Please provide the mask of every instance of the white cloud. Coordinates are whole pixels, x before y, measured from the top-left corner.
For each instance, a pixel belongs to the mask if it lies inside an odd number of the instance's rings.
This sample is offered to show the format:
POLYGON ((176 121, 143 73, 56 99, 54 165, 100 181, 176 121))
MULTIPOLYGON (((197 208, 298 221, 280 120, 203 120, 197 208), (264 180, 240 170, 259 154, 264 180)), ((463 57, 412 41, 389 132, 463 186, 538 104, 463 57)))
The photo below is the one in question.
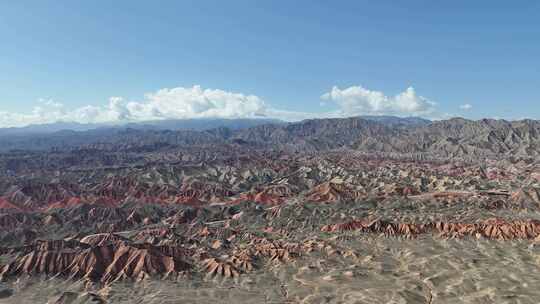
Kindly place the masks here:
POLYGON ((432 114, 435 110, 435 103, 421 96, 417 95, 415 89, 411 87, 393 97, 386 96, 383 92, 370 90, 366 89, 361 86, 352 86, 343 90, 334 86, 331 91, 321 96, 322 100, 329 100, 335 102, 338 106, 342 116, 369 115, 399 115, 397 116, 412 115, 423 116, 432 114))
POLYGON ((0 111, 0 127, 9 127, 58 122, 58 121, 88 123, 116 123, 151 120, 166 119, 211 118, 257 118, 266 116, 267 108, 263 100, 256 96, 211 89, 203 89, 199 86, 194 86, 190 88, 179 87, 171 89, 162 89, 152 93, 146 94, 144 101, 126 101, 120 97, 111 97, 107 105, 103 106, 86 106, 72 110, 67 110, 62 104, 48 100, 40 100, 38 106, 34 107, 31 113, 25 114, 5 112, 0 111))
POLYGON ((205 118, 209 117, 236 118, 255 117, 263 115, 266 108, 264 101, 258 97, 253 95, 246 95, 239 93, 234 93, 218 90, 207 89, 203 90, 200 86, 195 86, 191 88, 186 88, 162 89, 154 93, 146 95, 147 102, 142 104, 138 103, 128 103, 128 107, 131 111, 140 113, 144 116, 156 116, 166 118, 205 118))
POLYGON ((100 123, 119 123, 166 119, 215 118, 277 118, 289 121, 296 121, 310 118, 343 117, 362 115, 390 115, 407 116, 416 115, 421 116, 436 117, 435 103, 417 94, 413 88, 409 88, 403 92, 393 97, 389 97, 381 92, 368 90, 360 86, 355 86, 342 90, 336 87, 322 96, 322 106, 329 106, 333 103, 337 104, 338 110, 315 113, 311 112, 299 112, 273 108, 269 106, 258 96, 225 91, 217 89, 204 89, 199 86, 161 89, 155 92, 146 94, 141 101, 128 101, 121 97, 111 97, 106 105, 99 106, 89 105, 74 109, 68 109, 60 103, 49 100, 39 100, 38 105, 29 113, 0 112, 0 127, 15 127, 33 124, 41 124, 59 122, 100 123))
POLYGON ((35 106, 29 114, 12 113, 3 111, 0 111, 0 127, 20 126, 29 124, 38 123, 44 123, 53 122, 57 121, 57 117, 61 117, 65 115, 65 111, 63 105, 59 103, 49 100, 40 99, 37 106, 35 106))
POLYGON ((462 104, 464 105, 460 105, 459 108, 462 110, 467 111, 471 109, 472 109, 473 106, 470 104, 462 104))

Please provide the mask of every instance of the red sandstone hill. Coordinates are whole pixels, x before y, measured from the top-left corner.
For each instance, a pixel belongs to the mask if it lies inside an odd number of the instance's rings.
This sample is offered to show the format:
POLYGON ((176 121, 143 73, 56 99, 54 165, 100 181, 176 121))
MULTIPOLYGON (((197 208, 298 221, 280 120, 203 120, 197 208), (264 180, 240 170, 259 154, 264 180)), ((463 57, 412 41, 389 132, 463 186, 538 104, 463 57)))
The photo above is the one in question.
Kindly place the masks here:
POLYGON ((0 271, 0 279, 5 279, 23 274, 38 274, 50 276, 58 276, 87 279, 93 282, 98 282, 106 284, 125 279, 140 280, 154 276, 165 278, 178 276, 191 269, 192 265, 184 260, 189 257, 182 255, 186 252, 179 248, 163 247, 158 247, 147 244, 143 245, 132 245, 122 242, 111 243, 107 245, 99 245, 86 248, 84 243, 77 244, 76 242, 54 241, 56 242, 45 242, 38 245, 30 251, 4 266, 0 271))

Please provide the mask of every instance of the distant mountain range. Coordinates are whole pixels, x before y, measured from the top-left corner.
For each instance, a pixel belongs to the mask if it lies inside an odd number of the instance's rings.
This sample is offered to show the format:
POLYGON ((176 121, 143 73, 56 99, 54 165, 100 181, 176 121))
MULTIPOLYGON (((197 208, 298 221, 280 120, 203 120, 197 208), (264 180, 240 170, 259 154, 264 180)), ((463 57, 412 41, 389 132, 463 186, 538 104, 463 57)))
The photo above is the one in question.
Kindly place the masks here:
POLYGON ((38 124, 22 127, 0 128, 0 136, 27 135, 47 134, 64 131, 74 131, 79 132, 100 129, 120 129, 155 130, 206 130, 214 128, 223 127, 234 130, 247 128, 263 124, 284 124, 285 122, 275 119, 180 119, 176 120, 165 120, 147 121, 134 123, 116 124, 95 123, 89 124, 84 124, 73 122, 59 122, 47 124, 38 124))
MULTIPOLYGON (((282 120, 274 119, 172 119, 170 120, 161 120, 137 122, 120 124, 115 124, 95 123, 85 124, 74 122, 59 122, 47 124, 35 124, 23 127, 0 128, 0 136, 31 135, 47 134, 65 131, 72 131, 79 132, 100 129, 114 129, 118 130, 123 129, 148 130, 169 130, 173 131, 182 130, 192 130, 201 131, 218 128, 227 128, 233 130, 245 129, 256 126, 269 124, 278 125, 288 124, 282 120)), ((417 117, 406 117, 404 118, 392 116, 360 116, 360 118, 367 120, 374 121, 390 125, 425 125, 430 123, 430 120, 417 117)))
POLYGON ((257 120, 208 120, 166 121, 157 123, 131 124, 122 126, 106 127, 83 131, 76 129, 53 132, 54 127, 43 128, 41 134, 28 132, 34 127, 28 127, 27 133, 23 132, 0 135, 0 150, 37 150, 88 149, 114 151, 155 151, 177 147, 194 147, 224 145, 239 145, 255 149, 285 150, 303 152, 312 152, 339 149, 346 149, 374 153, 394 153, 402 155, 428 155, 434 157, 462 157, 472 159, 517 157, 522 158, 538 158, 540 154, 540 121, 532 120, 511 121, 486 119, 476 121, 458 118, 433 122, 419 118, 402 118, 387 116, 369 116, 338 119, 314 119, 293 123, 285 123, 281 121, 257 120))

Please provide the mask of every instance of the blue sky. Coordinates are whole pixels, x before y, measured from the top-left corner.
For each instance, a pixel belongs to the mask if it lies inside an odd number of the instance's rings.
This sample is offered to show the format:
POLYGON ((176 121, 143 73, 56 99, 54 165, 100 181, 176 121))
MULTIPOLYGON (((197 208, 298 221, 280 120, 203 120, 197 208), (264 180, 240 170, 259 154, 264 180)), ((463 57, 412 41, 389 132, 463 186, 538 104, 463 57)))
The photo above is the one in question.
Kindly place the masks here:
POLYGON ((416 115, 437 118, 460 116, 471 118, 496 117, 511 119, 540 118, 540 1, 385 1, 75 1, 0 1, 0 127, 67 119, 89 122, 194 117, 246 117, 275 116, 290 120, 312 117, 332 117, 368 114, 416 115))

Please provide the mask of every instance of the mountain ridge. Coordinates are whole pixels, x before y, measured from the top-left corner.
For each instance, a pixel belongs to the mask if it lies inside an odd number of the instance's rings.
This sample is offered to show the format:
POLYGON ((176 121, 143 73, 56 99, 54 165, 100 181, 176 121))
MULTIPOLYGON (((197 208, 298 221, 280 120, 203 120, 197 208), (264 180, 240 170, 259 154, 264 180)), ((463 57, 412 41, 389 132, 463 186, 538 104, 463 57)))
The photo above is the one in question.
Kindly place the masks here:
POLYGON ((135 151, 139 149, 165 149, 188 145, 193 146, 239 145, 256 149, 272 149, 302 152, 311 152, 344 149, 375 153, 420 154, 445 158, 451 157, 484 158, 536 158, 540 156, 540 121, 532 120, 511 121, 490 119, 472 120, 457 118, 430 122, 413 118, 382 117, 378 118, 351 117, 349 118, 311 119, 293 123, 265 123, 251 127, 234 129, 225 127, 219 127, 200 130, 167 130, 129 127, 110 129, 99 129, 83 131, 61 131, 44 135, 21 137, 0 137, 3 144, 0 150, 27 150, 44 151, 52 149, 61 150, 86 149, 106 149, 112 151, 135 151))

